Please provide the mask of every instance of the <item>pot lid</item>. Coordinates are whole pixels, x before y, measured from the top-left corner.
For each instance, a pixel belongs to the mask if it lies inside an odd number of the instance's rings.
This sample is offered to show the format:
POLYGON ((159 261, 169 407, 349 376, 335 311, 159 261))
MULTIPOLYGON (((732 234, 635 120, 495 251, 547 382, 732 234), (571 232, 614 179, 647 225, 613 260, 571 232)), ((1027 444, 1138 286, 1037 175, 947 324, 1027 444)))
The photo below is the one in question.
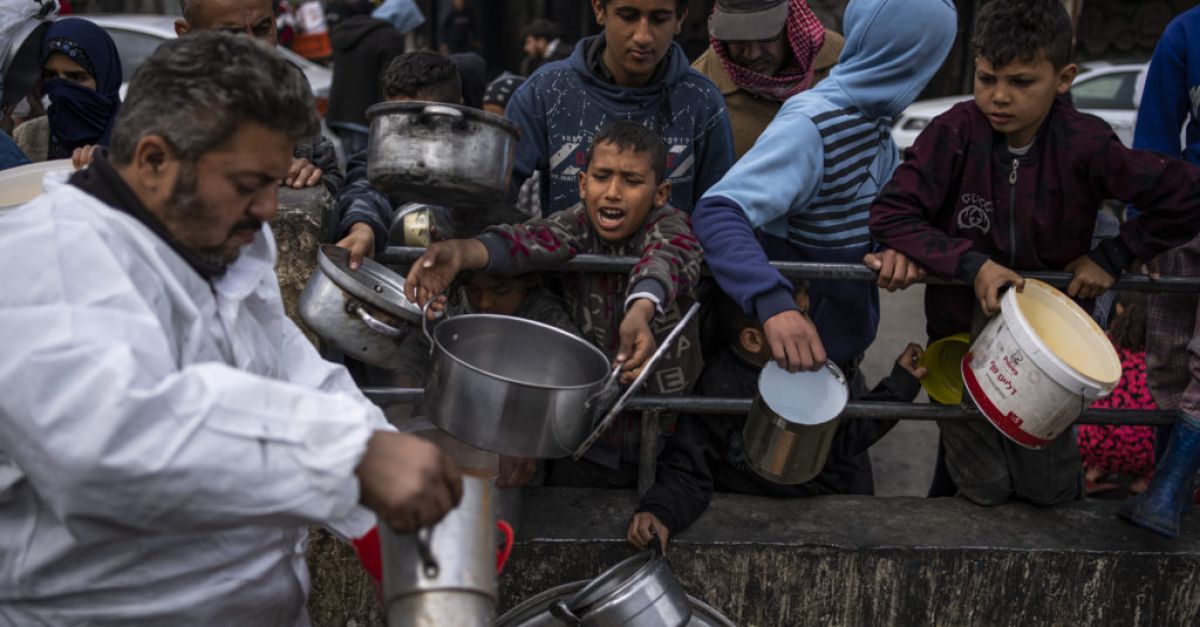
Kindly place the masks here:
POLYGON ((349 266, 349 251, 331 244, 322 244, 318 253, 318 268, 340 288, 370 305, 396 317, 413 322, 420 322, 421 309, 404 295, 405 280, 400 275, 372 259, 364 257, 358 270, 351 270, 349 266))
POLYGON ((465 106, 445 103, 418 101, 402 101, 398 102, 383 102, 372 105, 365 111, 369 123, 378 117, 393 114, 424 115, 439 116, 481 123, 496 127, 508 133, 515 139, 519 138, 520 132, 517 126, 505 117, 465 106))
POLYGON ((773 361, 769 361, 760 375, 758 388, 763 400, 771 410, 789 422, 804 425, 816 425, 825 423, 839 416, 845 407, 849 394, 845 378, 838 367, 830 362, 821 370, 790 373, 780 367, 773 361))

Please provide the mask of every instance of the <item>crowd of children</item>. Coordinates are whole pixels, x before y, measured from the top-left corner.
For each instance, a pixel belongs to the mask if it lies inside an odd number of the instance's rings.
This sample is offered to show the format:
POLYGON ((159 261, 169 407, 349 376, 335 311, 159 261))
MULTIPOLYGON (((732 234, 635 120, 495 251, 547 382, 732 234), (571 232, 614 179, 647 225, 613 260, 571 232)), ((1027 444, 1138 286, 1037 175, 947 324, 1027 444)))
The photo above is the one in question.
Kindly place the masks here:
MULTIPOLYGON (((927 287, 925 309, 929 341, 965 332, 977 334, 998 308, 1003 289, 1023 289, 1022 271, 1061 271, 1073 275, 1067 292, 1083 304, 1108 290, 1123 273, 1191 240, 1200 229, 1200 169, 1172 155, 1127 148, 1101 120, 1075 110, 1068 95, 1074 76, 1071 17, 1057 0, 993 0, 980 10, 971 47, 976 63, 974 98, 935 118, 901 159, 889 135, 890 119, 912 102, 944 61, 956 34, 956 12, 948 0, 851 0, 845 12, 846 47, 828 79, 790 98, 744 158, 727 167, 728 131, 708 85, 685 66, 681 51, 650 30, 647 57, 613 58, 605 34, 581 43, 572 59, 547 64, 518 87, 511 77, 490 91, 503 92, 508 115, 528 130, 517 153, 520 179, 541 170, 548 186, 539 194, 547 215, 520 222, 499 221, 433 244, 408 272, 408 298, 443 309, 442 293, 463 294, 450 307, 556 319, 623 364, 623 379, 630 381, 691 302, 702 301, 712 325, 692 324, 649 379, 646 393, 751 397, 761 367, 772 359, 790 371, 822 369, 828 358, 848 373, 853 398, 910 403, 919 392, 921 346, 909 345, 890 375, 869 392, 856 369, 879 324, 877 285, 826 280, 793 287, 768 261, 864 262, 880 273, 878 286, 904 289, 927 274, 960 283, 927 287), (539 276, 584 253, 636 256, 640 260, 628 275, 564 273, 543 284, 539 276), (1140 209, 1112 236, 1091 247, 1099 207, 1113 197, 1140 209), (678 177, 676 141, 688 142, 694 171, 678 177), (672 75, 669 89, 651 93, 644 86, 656 73, 672 75), (701 289, 701 261, 709 264, 720 290, 701 289), (691 90, 701 94, 704 107, 672 110, 691 90), (622 117, 611 99, 635 94, 622 117), (596 113, 561 121, 575 106, 596 113)), ((825 470, 807 484, 780 487, 756 475, 744 462, 741 438, 742 415, 668 419, 661 440, 656 484, 642 497, 629 527, 629 541, 638 546, 682 532, 703 513, 714 490, 784 497, 874 493, 867 451, 895 421, 854 419, 840 426, 825 470)), ((1058 505, 1102 489, 1110 473, 1130 473, 1139 492, 1152 475, 1154 440, 1147 429, 1071 429, 1039 451, 1018 446, 982 420, 939 423, 946 472, 955 493, 983 506, 1018 500, 1040 505, 1058 505)), ((546 465, 547 485, 635 486, 640 432, 632 415, 622 420, 581 461, 555 460, 546 465)), ((1127 369, 1121 386, 1104 407, 1151 408, 1144 362, 1146 304, 1122 293, 1110 330, 1127 369)), ((340 196, 344 245, 367 256, 383 245, 394 200, 373 189, 352 169, 351 183, 340 196)), ((390 98, 387 76, 438 77, 438 62, 404 55, 385 73, 384 94, 390 98)), ((1198 421, 1185 403, 1175 458, 1194 457, 1198 421)), ((668 1, 631 3, 666 7, 647 18, 665 32, 682 17, 678 5, 668 1)), ((646 16, 607 13, 609 2, 597 3, 606 31, 646 16)), ((423 385, 419 346, 399 382, 423 385)), ((456 102, 452 89, 435 98, 419 90, 402 96, 456 102)), ((1186 487, 1195 465, 1173 472, 1186 487)))

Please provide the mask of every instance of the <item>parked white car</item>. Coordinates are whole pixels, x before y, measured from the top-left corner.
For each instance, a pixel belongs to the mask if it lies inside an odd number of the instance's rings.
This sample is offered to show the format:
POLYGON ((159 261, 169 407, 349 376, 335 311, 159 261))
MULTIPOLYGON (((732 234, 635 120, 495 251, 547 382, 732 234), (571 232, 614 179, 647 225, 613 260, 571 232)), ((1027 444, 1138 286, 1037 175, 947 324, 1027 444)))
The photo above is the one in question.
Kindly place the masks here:
MULTIPOLYGON (((121 87, 120 96, 124 99, 128 83, 135 71, 163 41, 177 38, 174 27, 177 17, 166 15, 120 14, 79 14, 74 16, 90 20, 105 29, 113 39, 121 59, 124 83, 121 87)), ((278 51, 303 71, 311 86, 319 111, 323 114, 332 82, 332 71, 308 60, 288 49, 279 46, 278 51)))
MULTIPOLYGON (((1071 89, 1074 104, 1078 109, 1101 118, 1107 122, 1125 145, 1132 146, 1137 113, 1145 81, 1148 63, 1124 63, 1116 64, 1097 62, 1083 65, 1071 89)), ((917 137, 933 118, 960 102, 972 99, 970 94, 919 101, 914 103, 904 110, 893 126, 892 135, 897 146, 902 150, 912 145, 917 137)))

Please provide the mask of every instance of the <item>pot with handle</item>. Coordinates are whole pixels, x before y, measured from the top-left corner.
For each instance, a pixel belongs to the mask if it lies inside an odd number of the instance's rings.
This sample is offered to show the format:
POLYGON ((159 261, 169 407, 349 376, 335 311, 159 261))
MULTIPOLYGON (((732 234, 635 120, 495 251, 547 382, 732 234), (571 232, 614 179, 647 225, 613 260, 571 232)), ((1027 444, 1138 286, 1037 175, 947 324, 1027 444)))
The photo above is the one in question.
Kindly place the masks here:
POLYGON ((433 352, 433 365, 426 391, 430 421, 463 442, 485 450, 518 457, 549 458, 565 457, 586 437, 591 422, 587 401, 603 388, 611 367, 604 354, 585 340, 555 327, 518 317, 486 314, 468 314, 445 318, 430 331, 427 319, 422 322, 433 352))
POLYGON ((349 252, 327 243, 319 248, 317 266, 299 300, 299 315, 316 334, 349 356, 366 363, 385 368, 398 367, 401 363, 400 343, 411 327, 420 321, 421 311, 404 296, 404 278, 366 257, 358 270, 349 270, 349 252))
POLYGON ((767 363, 760 375, 757 392, 743 431, 746 460, 756 473, 765 478, 780 484, 799 484, 814 478, 823 468, 843 410, 848 400, 849 392, 845 377, 832 361, 819 371, 789 373, 772 361, 767 363))
POLYGON ((462 208, 480 208, 490 206, 506 195, 519 134, 517 127, 505 118, 463 106, 426 102, 383 102, 372 106, 366 112, 370 127, 368 150, 368 179, 374 187, 413 201, 462 208))
POLYGON ((567 625, 590 627, 681 627, 689 622, 692 612, 688 596, 671 571, 667 561, 660 551, 659 543, 655 539, 651 543, 654 548, 627 558, 595 578, 568 600, 561 600, 549 605, 550 613, 567 625))
POLYGON ((492 474, 467 470, 463 476, 463 496, 461 502, 433 527, 406 534, 393 533, 384 523, 378 526, 383 565, 383 588, 388 624, 399 625, 488 625, 495 616, 496 578, 512 549, 512 531, 506 522, 494 519, 495 487, 492 474), (497 551, 495 542, 497 529, 505 536, 505 546, 497 551))

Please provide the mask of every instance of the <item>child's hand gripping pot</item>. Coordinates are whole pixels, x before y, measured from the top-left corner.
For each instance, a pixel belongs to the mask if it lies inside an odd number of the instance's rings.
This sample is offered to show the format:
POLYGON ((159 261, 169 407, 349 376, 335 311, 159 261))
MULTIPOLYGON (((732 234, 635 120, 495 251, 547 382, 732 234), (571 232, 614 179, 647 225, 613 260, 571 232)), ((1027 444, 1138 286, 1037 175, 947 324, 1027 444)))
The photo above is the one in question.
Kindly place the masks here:
MULTIPOLYGON (((485 245, 477 239, 460 239, 433 243, 411 268, 405 282, 405 294, 408 299, 423 307, 426 303, 444 293, 461 270, 479 270, 488 266, 489 254, 485 245)), ((428 316, 432 319, 443 307, 444 299, 439 299, 429 307, 428 316)))
POLYGON ((622 383, 629 384, 640 374, 641 368, 657 346, 650 324, 656 312, 654 302, 645 298, 639 298, 630 305, 619 327, 620 345, 616 361, 623 364, 622 383))

